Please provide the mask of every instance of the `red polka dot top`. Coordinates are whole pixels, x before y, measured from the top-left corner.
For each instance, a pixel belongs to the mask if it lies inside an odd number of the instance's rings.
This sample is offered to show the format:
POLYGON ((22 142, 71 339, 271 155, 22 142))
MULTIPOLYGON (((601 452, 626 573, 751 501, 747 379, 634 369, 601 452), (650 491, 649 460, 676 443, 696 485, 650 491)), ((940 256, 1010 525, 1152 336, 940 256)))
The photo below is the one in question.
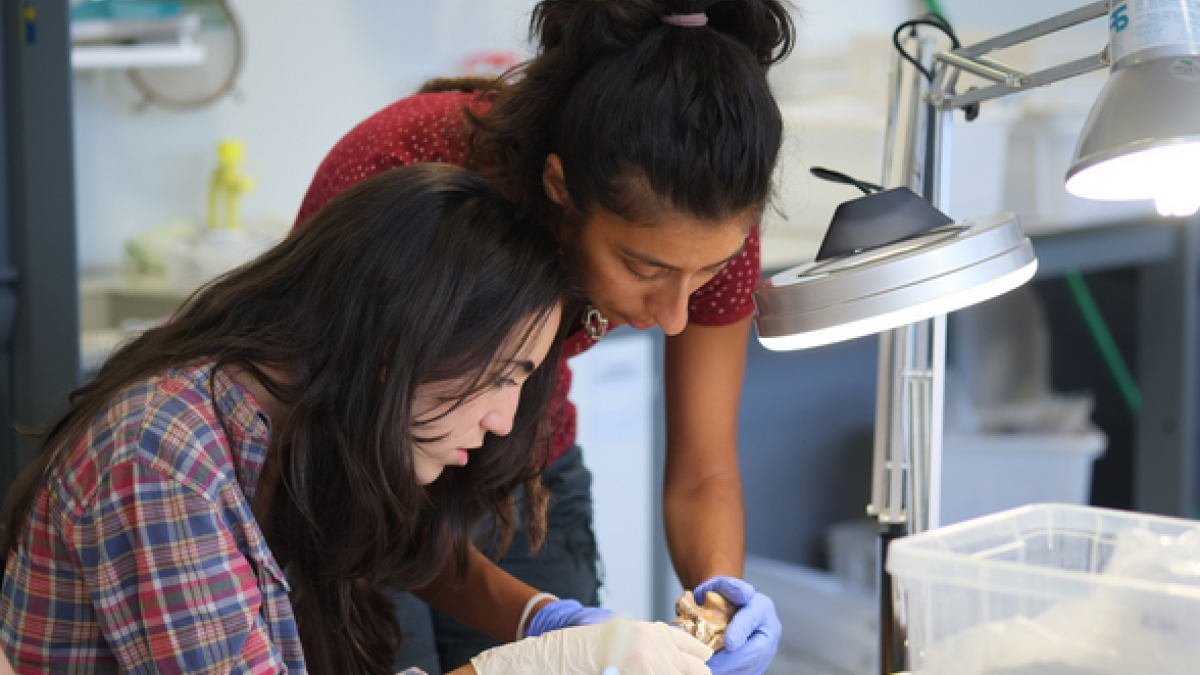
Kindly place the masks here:
MULTIPOLYGON (((468 105, 480 106, 474 94, 454 93, 432 93, 412 96, 396 102, 362 122, 337 143, 321 164, 307 192, 296 220, 298 226, 343 189, 368 177, 399 166, 420 162, 443 162, 462 165, 467 149, 463 110, 468 105)), ((744 319, 753 313, 752 292, 760 276, 760 232, 754 227, 742 252, 720 273, 693 294, 689 306, 689 323, 710 326, 726 325, 744 319)), ((572 376, 566 360, 589 349, 595 342, 581 329, 568 337, 563 348, 555 394, 549 409, 553 431, 550 456, 551 464, 573 446, 576 434, 576 409, 568 399, 572 376)))

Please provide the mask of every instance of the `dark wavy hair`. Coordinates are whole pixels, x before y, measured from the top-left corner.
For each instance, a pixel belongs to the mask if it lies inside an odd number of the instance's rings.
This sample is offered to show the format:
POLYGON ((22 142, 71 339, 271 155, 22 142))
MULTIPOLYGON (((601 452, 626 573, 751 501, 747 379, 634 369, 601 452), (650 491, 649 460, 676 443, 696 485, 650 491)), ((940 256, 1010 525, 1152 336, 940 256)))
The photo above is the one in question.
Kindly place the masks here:
POLYGON ((411 449, 421 427, 412 420, 414 395, 420 384, 461 380, 460 402, 496 383, 496 364, 523 346, 535 328, 573 294, 554 241, 544 227, 532 226, 481 178, 467 170, 444 164, 419 164, 391 170, 349 187, 274 249, 198 291, 168 323, 148 331, 113 355, 93 381, 72 393, 69 406, 44 435, 38 454, 10 492, 5 552, 17 549, 32 503, 56 464, 120 390, 171 367, 206 361, 247 370, 290 411, 284 420, 273 426, 269 451, 280 458, 280 485, 264 523, 270 549, 286 566, 305 655, 313 672, 390 673, 401 634, 388 590, 423 587, 451 563, 464 573, 474 527, 485 514, 495 518, 503 540, 511 536, 515 519, 513 492, 522 485, 531 496, 527 508, 536 540, 544 534, 545 491, 538 479, 548 437, 544 411, 552 393, 561 333, 544 363, 525 384, 512 432, 503 438, 490 435, 467 467, 449 470, 428 487, 417 484, 411 449))
POLYGON ((561 210, 545 196, 541 174, 548 154, 560 157, 573 206, 584 216, 596 205, 628 219, 665 206, 713 223, 750 208, 762 209, 771 195, 772 175, 782 140, 782 118, 766 79, 767 68, 788 55, 796 38, 787 0, 545 0, 534 8, 529 31, 539 53, 497 83, 486 94, 494 103, 485 114, 469 116, 474 131, 468 165, 483 171, 520 208, 543 222, 560 223, 561 210), (662 20, 665 15, 704 12, 709 19, 705 27, 688 28, 669 25, 662 20))

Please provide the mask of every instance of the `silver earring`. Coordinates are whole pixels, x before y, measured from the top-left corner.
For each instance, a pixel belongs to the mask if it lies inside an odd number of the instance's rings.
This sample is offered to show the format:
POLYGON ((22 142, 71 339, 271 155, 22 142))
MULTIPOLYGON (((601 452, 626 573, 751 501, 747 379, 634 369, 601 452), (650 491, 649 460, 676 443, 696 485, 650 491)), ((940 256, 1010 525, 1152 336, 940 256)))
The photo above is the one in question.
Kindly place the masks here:
POLYGON ((609 322, 607 318, 593 305, 589 305, 583 318, 583 326, 589 338, 595 341, 599 341, 607 334, 609 322))

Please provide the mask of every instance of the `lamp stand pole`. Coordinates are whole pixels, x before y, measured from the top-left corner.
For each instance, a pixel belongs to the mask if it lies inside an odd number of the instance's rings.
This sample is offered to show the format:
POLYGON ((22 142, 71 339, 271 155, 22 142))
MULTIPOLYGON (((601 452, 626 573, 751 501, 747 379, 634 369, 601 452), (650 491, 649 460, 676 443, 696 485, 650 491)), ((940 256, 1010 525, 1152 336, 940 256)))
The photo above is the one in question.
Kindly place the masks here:
MULTIPOLYGON (((872 502, 867 511, 880 522, 878 567, 880 651, 879 666, 883 675, 904 670, 906 663, 904 617, 896 614, 897 607, 886 565, 887 545, 894 539, 938 526, 945 375, 946 316, 941 316, 882 333, 880 339, 873 467, 872 502)), ((942 149, 949 141, 949 112, 939 113, 924 101, 929 84, 913 65, 898 56, 894 58, 882 185, 886 187, 907 187, 945 211, 948 192, 943 184, 942 149)), ((905 49, 927 68, 933 65, 934 40, 914 37, 904 38, 905 49)))
MULTIPOLYGON (((946 316, 942 316, 881 334, 874 446, 872 502, 867 511, 880 522, 878 565, 880 621, 880 673, 887 675, 906 669, 905 617, 896 612, 906 605, 894 595, 886 565, 887 545, 893 539, 939 526, 945 374, 946 316)), ((911 35, 902 39, 901 47, 934 76, 932 82, 898 53, 894 54, 882 185, 886 187, 908 187, 944 212, 949 213, 952 110, 1079 75, 1109 66, 1109 50, 1034 73, 1023 73, 987 57, 990 52, 1026 42, 1109 14, 1113 0, 1098 0, 1087 5, 972 46, 935 54, 935 40, 911 35), (961 70, 991 81, 993 85, 953 94, 961 70)))

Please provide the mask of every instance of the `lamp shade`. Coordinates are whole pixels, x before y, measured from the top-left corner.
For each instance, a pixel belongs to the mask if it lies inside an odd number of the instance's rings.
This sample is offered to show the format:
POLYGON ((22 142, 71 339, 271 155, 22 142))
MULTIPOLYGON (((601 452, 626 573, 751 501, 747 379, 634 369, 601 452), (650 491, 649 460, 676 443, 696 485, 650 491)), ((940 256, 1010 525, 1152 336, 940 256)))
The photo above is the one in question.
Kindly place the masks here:
POLYGON ((771 350, 789 350, 809 348, 868 335, 920 321, 981 302, 1004 293, 1030 280, 1037 268, 1036 256, 1014 213, 1002 213, 942 227, 903 240, 796 267, 771 277, 756 289, 756 326, 761 344, 771 350))
POLYGON ((1142 0, 1110 4, 1109 52, 1112 63, 1110 76, 1091 111, 1080 136, 1066 179, 1066 190, 1079 197, 1100 200, 1155 199, 1160 215, 1190 216, 1200 208, 1200 0, 1142 0))
POLYGON ((1081 133, 1067 177, 1066 188, 1071 194, 1088 199, 1109 200, 1155 199, 1162 215, 1192 215, 1200 205, 1200 59, 1169 58, 1144 61, 1113 72, 1099 96, 1081 133))

